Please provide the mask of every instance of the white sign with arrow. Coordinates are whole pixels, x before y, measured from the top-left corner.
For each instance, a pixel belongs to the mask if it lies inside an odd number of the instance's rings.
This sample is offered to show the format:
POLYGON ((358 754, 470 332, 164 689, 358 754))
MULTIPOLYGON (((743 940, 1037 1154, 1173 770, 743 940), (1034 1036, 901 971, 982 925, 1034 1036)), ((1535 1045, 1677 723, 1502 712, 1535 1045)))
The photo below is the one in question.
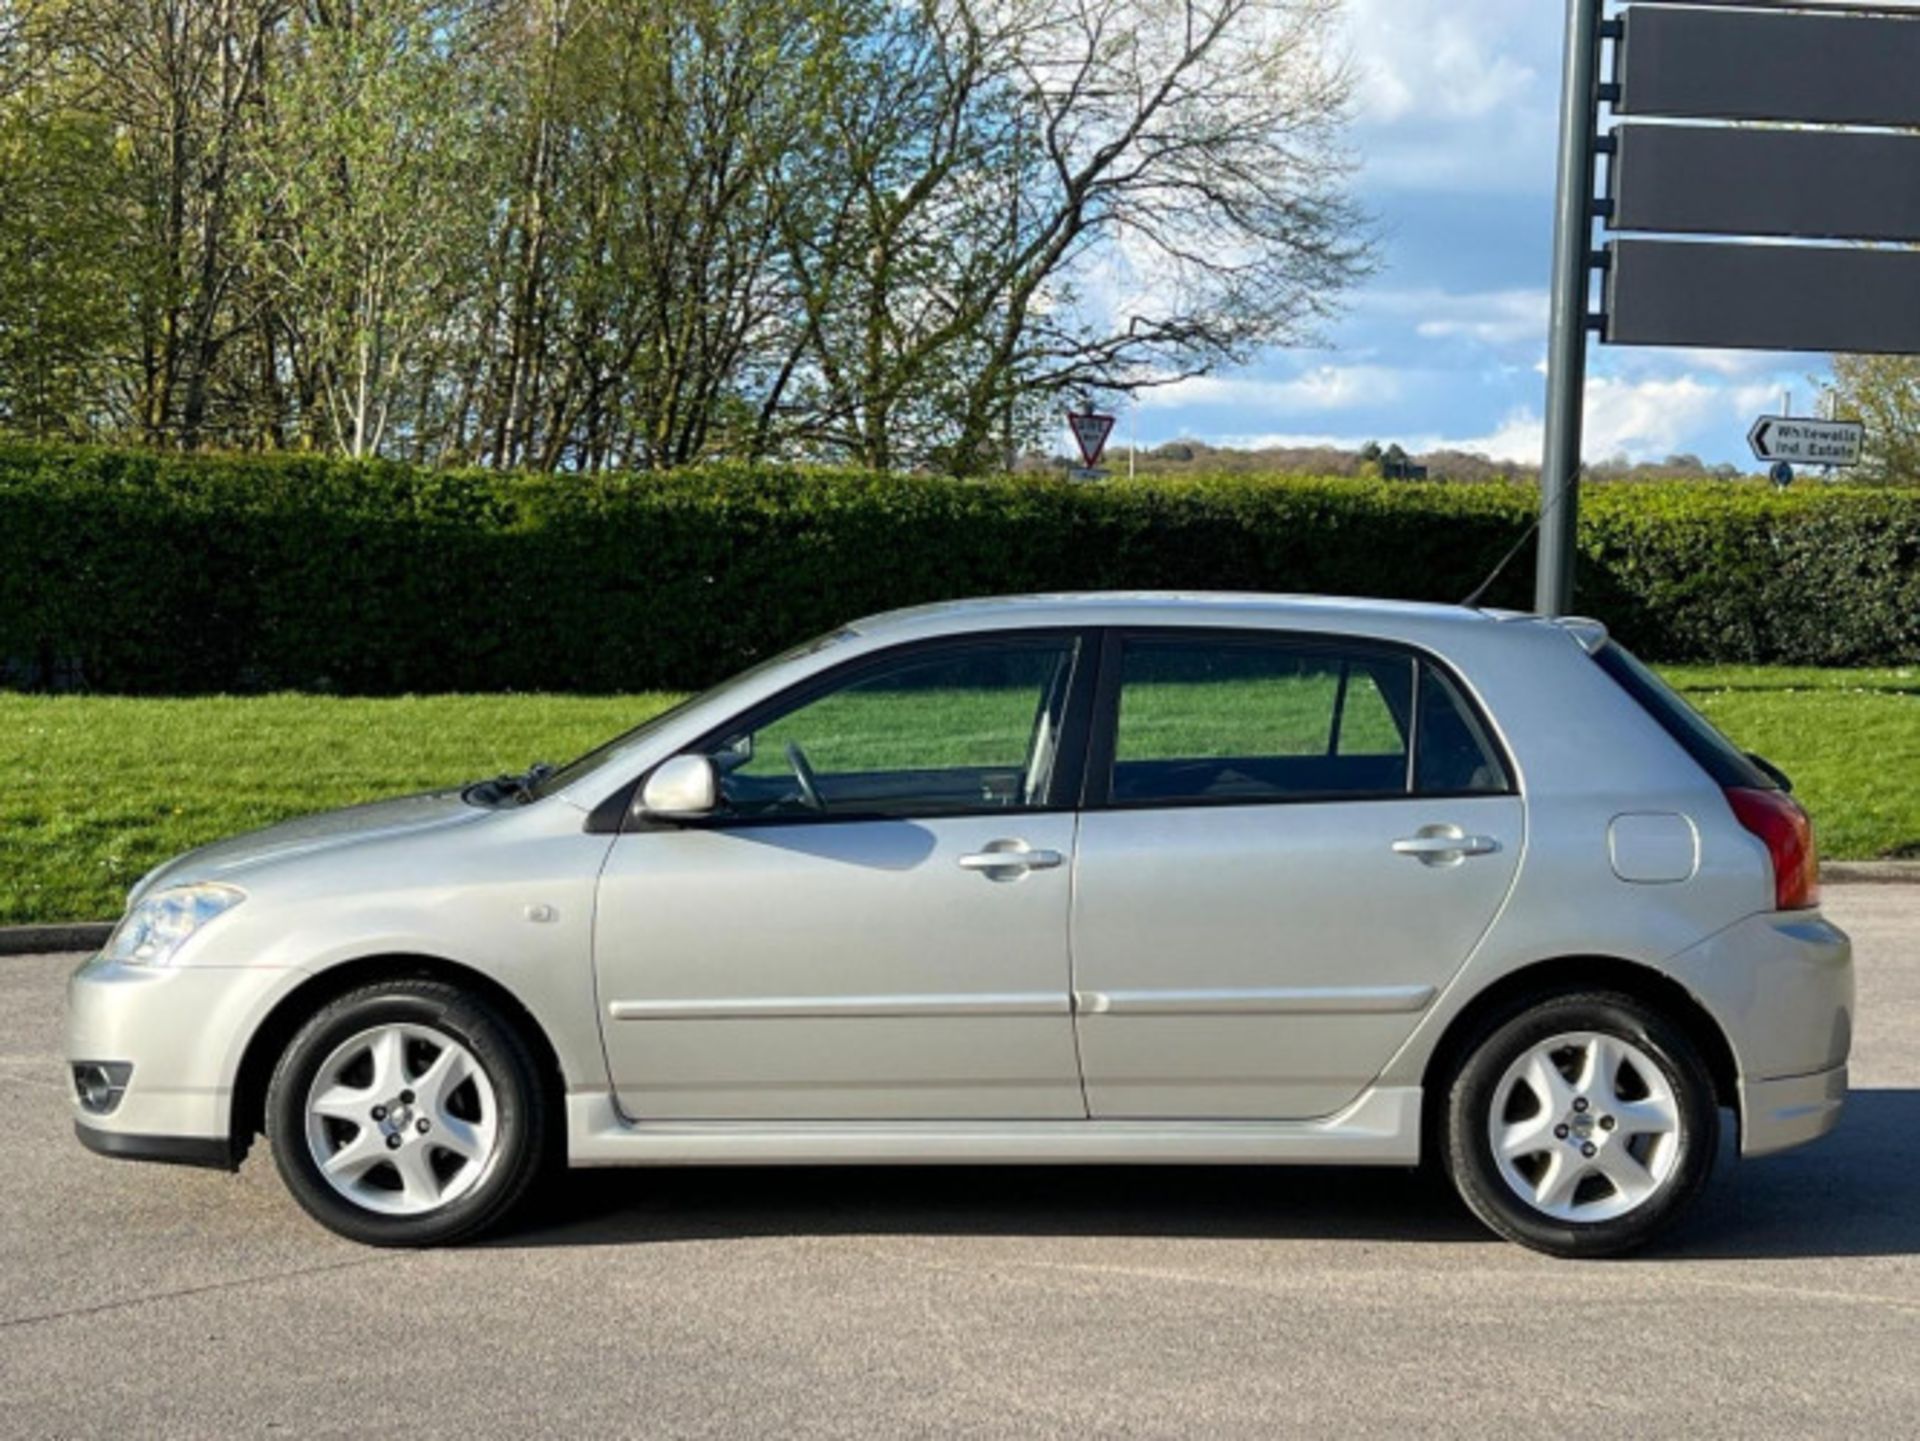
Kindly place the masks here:
POLYGON ((1749 443, 1756 459, 1766 462, 1784 462, 1830 466, 1853 466, 1859 463, 1866 429, 1858 422, 1830 421, 1764 415, 1749 432, 1749 443))

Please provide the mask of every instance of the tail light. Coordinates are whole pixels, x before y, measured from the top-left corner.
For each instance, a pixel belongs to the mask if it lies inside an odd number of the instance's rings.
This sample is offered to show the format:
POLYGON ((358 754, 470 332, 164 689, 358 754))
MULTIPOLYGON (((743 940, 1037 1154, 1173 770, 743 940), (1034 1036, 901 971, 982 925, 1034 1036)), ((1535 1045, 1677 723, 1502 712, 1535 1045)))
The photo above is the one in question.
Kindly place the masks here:
POLYGON ((1818 860, 1810 820, 1805 810, 1784 791, 1729 786, 1724 793, 1741 825, 1765 844, 1772 862, 1776 909, 1789 910, 1815 907, 1819 900, 1818 860))

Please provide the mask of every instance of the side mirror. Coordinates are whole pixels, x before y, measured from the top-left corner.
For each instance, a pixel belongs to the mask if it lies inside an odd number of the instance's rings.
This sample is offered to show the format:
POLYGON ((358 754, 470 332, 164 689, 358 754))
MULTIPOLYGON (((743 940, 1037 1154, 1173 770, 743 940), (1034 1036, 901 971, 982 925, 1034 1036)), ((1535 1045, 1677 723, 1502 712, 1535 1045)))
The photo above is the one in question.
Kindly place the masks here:
POLYGON ((751 732, 746 732, 732 739, 712 756, 716 769, 723 774, 730 774, 751 762, 754 756, 754 740, 751 732))
POLYGON ((684 754, 669 759, 654 770, 643 787, 640 805, 645 814, 665 819, 693 819, 709 815, 716 809, 718 793, 716 770, 711 760, 704 755, 684 754))

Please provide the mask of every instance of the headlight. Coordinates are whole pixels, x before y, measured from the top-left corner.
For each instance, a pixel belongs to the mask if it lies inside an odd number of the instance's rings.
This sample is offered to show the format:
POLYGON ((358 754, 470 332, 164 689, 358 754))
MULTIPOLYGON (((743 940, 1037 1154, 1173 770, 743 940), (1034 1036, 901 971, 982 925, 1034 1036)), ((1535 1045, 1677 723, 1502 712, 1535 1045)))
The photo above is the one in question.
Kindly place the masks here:
POLYGON ((206 883, 167 888, 143 897, 120 922, 101 953, 106 960, 156 966, 168 965, 181 945, 201 927, 245 899, 242 890, 221 884, 206 883))

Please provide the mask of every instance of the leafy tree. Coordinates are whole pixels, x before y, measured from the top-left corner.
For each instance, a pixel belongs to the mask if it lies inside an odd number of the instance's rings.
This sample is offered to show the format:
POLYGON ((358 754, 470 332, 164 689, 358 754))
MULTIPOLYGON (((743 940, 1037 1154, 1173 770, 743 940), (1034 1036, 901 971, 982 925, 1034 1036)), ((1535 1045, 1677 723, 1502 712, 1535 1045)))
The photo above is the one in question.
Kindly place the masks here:
POLYGON ((974 471, 1017 458, 1053 423, 1062 399, 1128 393, 1308 337, 1368 261, 1339 142, 1349 84, 1329 46, 1335 0, 685 0, 671 7, 590 0, 0 0, 0 425, 177 447, 280 448, 580 471, 770 455, 974 471))
POLYGON ((1862 464, 1848 478, 1870 484, 1920 485, 1920 359, 1901 356, 1835 355, 1832 360, 1833 378, 1826 390, 1832 416, 1863 422, 1866 432, 1862 464))
POLYGON ((14 82, 0 94, 0 426, 33 437, 85 437, 99 420, 113 354, 124 353, 129 340, 118 303, 114 230, 98 221, 112 201, 100 182, 115 171, 114 137, 102 122, 65 109, 57 100, 66 77, 30 62, 23 41, 10 54, 5 41, 19 36, 0 25, 0 58, 15 62, 4 71, 14 82))
POLYGON ((318 401, 302 427, 306 438, 355 457, 379 453, 416 390, 416 374, 443 365, 452 331, 447 319, 464 313, 486 235, 485 192, 473 189, 481 175, 484 70, 471 63, 477 37, 469 7, 450 0, 362 0, 343 6, 316 0, 292 13, 279 39, 258 145, 247 179, 258 237, 251 253, 255 281, 270 300, 300 393, 318 401))

